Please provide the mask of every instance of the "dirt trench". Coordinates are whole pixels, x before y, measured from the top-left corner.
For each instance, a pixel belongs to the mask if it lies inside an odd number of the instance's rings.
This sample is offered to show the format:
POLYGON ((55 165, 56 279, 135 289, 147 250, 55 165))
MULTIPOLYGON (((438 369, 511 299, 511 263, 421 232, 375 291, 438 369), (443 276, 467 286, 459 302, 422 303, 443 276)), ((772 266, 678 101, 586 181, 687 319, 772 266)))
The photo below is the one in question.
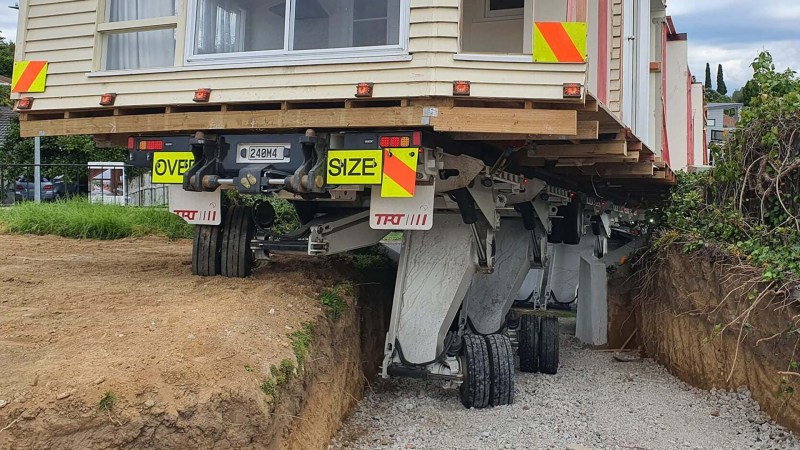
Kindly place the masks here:
POLYGON ((273 263, 259 267, 249 279, 201 278, 190 275, 190 242, 149 238, 107 242, 71 240, 51 237, 0 236, 0 449, 99 449, 114 448, 303 449, 324 448, 346 414, 361 397, 366 379, 378 369, 392 291, 386 282, 354 283, 352 270, 340 260, 280 257, 273 263), (270 377, 270 367, 296 359, 291 336, 308 323, 314 324, 313 343, 304 363, 273 396, 262 391, 262 383, 270 377), (342 285, 348 307, 336 322, 327 317, 318 299, 320 292, 342 285))
POLYGON ((626 348, 642 347, 646 355, 655 359, 684 381, 699 388, 733 390, 745 385, 764 411, 779 423, 796 432, 800 432, 800 379, 790 361, 800 361, 800 340, 796 328, 800 305, 770 290, 766 283, 752 283, 755 271, 745 270, 727 256, 708 251, 687 254, 679 248, 672 248, 659 263, 639 271, 632 277, 626 272, 615 274, 609 285, 609 339, 611 348, 620 348, 625 339, 634 335, 626 348))

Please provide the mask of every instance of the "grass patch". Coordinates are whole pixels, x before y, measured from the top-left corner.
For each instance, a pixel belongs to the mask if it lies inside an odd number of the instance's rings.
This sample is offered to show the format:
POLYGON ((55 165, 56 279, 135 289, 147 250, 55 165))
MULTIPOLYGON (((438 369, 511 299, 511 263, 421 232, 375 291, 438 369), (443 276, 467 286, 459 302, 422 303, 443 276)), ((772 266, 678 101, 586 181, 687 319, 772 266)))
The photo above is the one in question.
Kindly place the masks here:
POLYGON ((329 318, 335 322, 339 320, 341 316, 348 307, 347 303, 343 296, 344 287, 340 286, 337 286, 332 289, 323 291, 319 296, 319 299, 322 304, 325 311, 329 318))
POLYGON ((386 235, 386 236, 383 241, 392 242, 401 242, 403 239, 403 232, 401 231, 393 231, 386 235))
POLYGON ((313 341, 313 335, 314 325, 310 321, 302 324, 301 329, 290 334, 289 336, 298 366, 302 367, 309 352, 310 352, 310 348, 313 341))
POLYGON ((99 403, 98 408, 103 411, 110 412, 113 408, 116 401, 116 396, 112 391, 108 390, 103 395, 99 403))
POLYGON ((68 201, 38 204, 31 202, 25 202, 4 210, 0 215, 0 230, 10 233, 45 235, 53 235, 71 238, 108 240, 149 235, 164 236, 171 239, 193 238, 193 227, 165 209, 98 204, 94 204, 82 199, 73 199, 68 201))
POLYGON ((278 396, 278 389, 290 381, 293 377, 295 373, 295 367, 291 360, 285 359, 281 361, 280 366, 271 365, 270 369, 270 373, 272 377, 264 380, 260 387, 263 393, 276 399, 278 396))

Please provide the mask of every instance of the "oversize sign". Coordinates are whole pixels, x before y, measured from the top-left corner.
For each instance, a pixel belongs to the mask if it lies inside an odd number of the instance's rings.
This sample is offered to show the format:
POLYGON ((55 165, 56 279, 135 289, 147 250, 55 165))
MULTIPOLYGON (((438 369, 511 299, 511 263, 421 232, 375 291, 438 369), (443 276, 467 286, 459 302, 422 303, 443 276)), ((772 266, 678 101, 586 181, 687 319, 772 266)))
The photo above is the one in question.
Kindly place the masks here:
POLYGON ((188 169, 192 167, 194 161, 193 152, 154 152, 152 179, 152 183, 175 184, 182 184, 184 175, 188 169))
POLYGON ((383 171, 383 150, 329 150, 327 164, 327 184, 355 184, 372 185, 381 184, 383 171))

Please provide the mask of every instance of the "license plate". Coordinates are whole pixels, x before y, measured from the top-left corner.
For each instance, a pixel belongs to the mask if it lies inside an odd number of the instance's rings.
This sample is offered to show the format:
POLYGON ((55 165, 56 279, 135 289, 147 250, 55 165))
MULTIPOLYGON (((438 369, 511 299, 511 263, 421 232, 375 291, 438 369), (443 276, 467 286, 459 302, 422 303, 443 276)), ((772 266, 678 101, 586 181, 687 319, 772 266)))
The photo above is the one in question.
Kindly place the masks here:
POLYGON ((275 163, 286 163, 290 162, 290 158, 289 154, 290 144, 276 144, 272 145, 254 144, 239 144, 238 149, 236 163, 246 163, 255 162, 260 163, 264 162, 275 163))

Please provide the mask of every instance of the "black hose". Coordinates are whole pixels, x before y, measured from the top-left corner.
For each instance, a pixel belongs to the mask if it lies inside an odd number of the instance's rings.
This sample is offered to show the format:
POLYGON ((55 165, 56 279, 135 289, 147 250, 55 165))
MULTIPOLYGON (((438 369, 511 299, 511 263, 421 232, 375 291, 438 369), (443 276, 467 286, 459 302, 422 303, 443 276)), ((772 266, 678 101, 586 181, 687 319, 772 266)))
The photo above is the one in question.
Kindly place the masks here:
POLYGON ((436 358, 431 361, 423 363, 411 363, 407 361, 404 357, 401 346, 398 340, 395 341, 395 347, 398 353, 399 358, 403 365, 410 367, 424 367, 439 362, 445 358, 447 354, 454 342, 454 336, 458 335, 453 333, 449 333, 445 340, 443 350, 436 358))

